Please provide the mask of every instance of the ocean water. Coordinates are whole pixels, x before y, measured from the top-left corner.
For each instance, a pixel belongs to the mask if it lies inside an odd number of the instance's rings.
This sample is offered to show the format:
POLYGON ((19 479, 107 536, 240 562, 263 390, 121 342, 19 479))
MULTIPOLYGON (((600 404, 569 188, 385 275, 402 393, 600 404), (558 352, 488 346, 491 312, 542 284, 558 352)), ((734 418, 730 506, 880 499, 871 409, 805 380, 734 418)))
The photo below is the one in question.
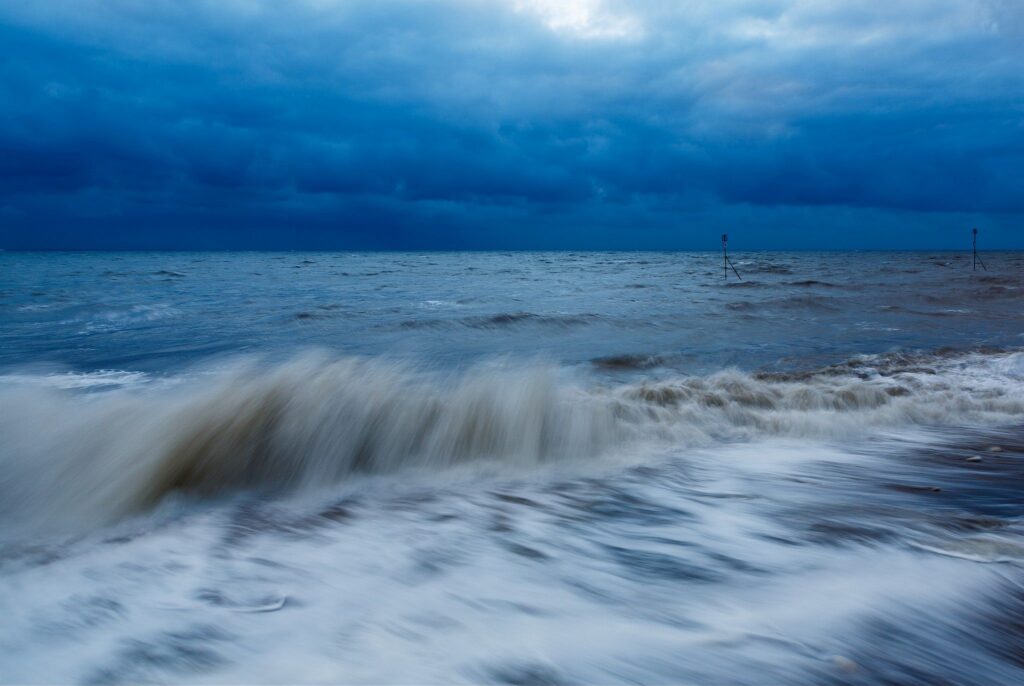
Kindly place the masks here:
POLYGON ((1024 684, 1024 253, 984 253, 987 270, 973 271, 970 253, 736 253, 740 282, 714 253, 0 253, 0 683, 988 684, 1024 684))

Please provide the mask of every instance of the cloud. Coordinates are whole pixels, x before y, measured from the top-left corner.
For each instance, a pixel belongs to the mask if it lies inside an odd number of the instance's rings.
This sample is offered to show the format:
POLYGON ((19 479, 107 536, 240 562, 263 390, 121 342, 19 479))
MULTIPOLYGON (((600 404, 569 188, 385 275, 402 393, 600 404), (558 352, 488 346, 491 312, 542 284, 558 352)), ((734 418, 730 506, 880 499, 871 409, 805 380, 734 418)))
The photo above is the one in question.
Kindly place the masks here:
POLYGON ((535 14, 551 31, 585 39, 637 39, 642 36, 644 28, 642 22, 635 14, 612 12, 607 4, 594 0, 515 0, 514 7, 517 11, 535 14))
POLYGON ((222 1, 43 0, 0 7, 0 38, 6 46, 0 76, 0 236, 5 245, 29 245, 50 233, 52 246, 69 240, 69 225, 81 225, 80 244, 104 243, 104 225, 126 243, 171 240, 160 233, 181 225, 202 226, 209 244, 244 245, 246 229, 273 243, 401 246, 484 246, 482 226, 498 222, 527 244, 550 244, 552 234, 587 245, 654 245, 681 216, 713 224, 744 216, 770 226, 782 215, 818 227, 820 217, 882 212, 922 227, 934 226, 936 212, 952 221, 979 214, 1011 228, 1024 216, 1024 53, 1020 4, 998 0, 850 0, 700 0, 690 1, 405 0, 222 1))

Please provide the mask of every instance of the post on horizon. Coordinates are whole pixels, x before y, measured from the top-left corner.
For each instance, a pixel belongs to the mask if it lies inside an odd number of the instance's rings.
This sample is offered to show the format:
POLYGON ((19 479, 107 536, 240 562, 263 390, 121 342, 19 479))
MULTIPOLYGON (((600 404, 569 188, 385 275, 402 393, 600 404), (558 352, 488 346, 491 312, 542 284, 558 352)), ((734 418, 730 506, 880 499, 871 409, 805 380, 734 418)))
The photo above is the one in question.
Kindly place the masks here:
POLYGON ((972 229, 973 243, 973 271, 976 271, 977 265, 980 263, 985 271, 987 271, 987 268, 982 260, 978 254, 977 249, 977 241, 978 231, 977 227, 972 229))
POLYGON ((738 280, 742 281, 742 278, 729 258, 727 252, 728 234, 723 233, 722 236, 723 258, 723 264, 724 276, 727 281, 728 277, 728 270, 731 266, 738 280))
POLYGON ((724 233, 722 235, 723 261, 723 267, 724 277, 727 281, 728 275, 728 264, 727 249, 728 235, 724 233))

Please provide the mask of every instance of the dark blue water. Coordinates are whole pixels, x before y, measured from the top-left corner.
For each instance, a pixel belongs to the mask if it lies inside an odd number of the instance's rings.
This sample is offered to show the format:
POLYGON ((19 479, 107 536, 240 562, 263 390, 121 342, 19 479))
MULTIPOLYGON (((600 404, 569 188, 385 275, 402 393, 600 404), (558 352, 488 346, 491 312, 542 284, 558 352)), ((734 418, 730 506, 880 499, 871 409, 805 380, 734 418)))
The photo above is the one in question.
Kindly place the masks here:
POLYGON ((569 364, 622 355, 660 356, 670 367, 703 373, 734 364, 742 368, 806 366, 840 361, 857 354, 946 346, 1012 346, 1022 344, 1024 259, 1019 253, 987 254, 988 272, 972 272, 969 253, 758 253, 733 256, 744 281, 723 277, 721 256, 713 253, 205 253, 0 253, 0 365, 51 362, 77 369, 120 368, 156 371, 186 367, 205 357, 254 352, 287 355, 302 347, 322 347, 347 353, 411 357, 427 363, 449 365, 497 355, 538 356, 569 364))
POLYGON ((1024 253, 985 253, 986 270, 972 271, 970 255, 947 253, 762 253, 734 255, 741 282, 711 253, 206 253, 0 254, 0 683, 385 683, 1024 684, 1024 431, 1024 253))

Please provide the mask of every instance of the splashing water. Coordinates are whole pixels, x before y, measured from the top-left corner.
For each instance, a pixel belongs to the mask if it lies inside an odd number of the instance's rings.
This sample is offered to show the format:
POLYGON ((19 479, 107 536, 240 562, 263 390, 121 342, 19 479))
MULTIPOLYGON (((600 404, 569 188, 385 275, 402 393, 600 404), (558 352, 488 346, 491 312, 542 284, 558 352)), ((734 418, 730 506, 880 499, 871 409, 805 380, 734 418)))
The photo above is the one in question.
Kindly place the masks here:
POLYGON ((1024 360, 1015 255, 993 260, 985 280, 965 284, 943 274, 927 291, 911 288, 914 272, 948 270, 926 257, 761 255, 745 260, 743 288, 678 276, 692 256, 209 256, 144 256, 118 263, 110 256, 61 256, 17 275, 48 273, 45 284, 18 284, 18 296, 0 298, 5 365, 0 383, 0 683, 586 683, 833 684, 908 683, 1017 684, 1023 680, 1024 520, 1024 360), (138 280, 127 292, 145 302, 121 303, 124 292, 60 273, 90 268, 96 282, 138 280), (359 274, 347 297, 334 293, 336 273, 359 274), (115 317, 110 312, 157 312, 161 317, 115 317), (231 291, 254 270, 253 291, 231 291), (314 283, 320 300, 296 303, 314 283), (53 298, 46 308, 25 307, 30 298, 53 298))

